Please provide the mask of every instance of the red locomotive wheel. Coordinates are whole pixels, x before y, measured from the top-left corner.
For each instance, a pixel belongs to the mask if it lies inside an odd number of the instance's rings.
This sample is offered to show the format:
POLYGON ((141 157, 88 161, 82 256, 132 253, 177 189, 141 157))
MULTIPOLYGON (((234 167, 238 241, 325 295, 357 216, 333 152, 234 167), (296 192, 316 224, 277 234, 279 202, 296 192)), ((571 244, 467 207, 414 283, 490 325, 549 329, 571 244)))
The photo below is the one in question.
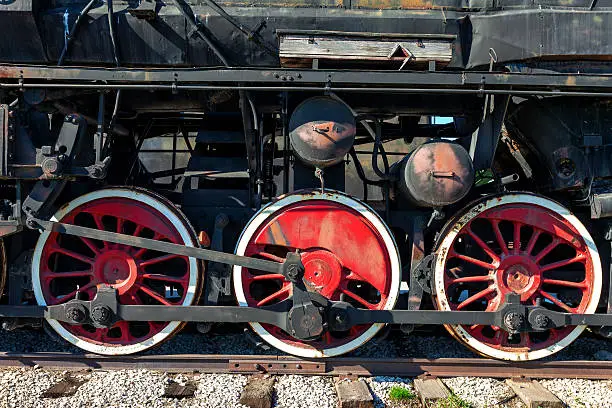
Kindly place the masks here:
MULTIPOLYGON (((590 235, 582 223, 564 207, 543 197, 527 194, 509 194, 489 199, 474 206, 448 226, 438 249, 435 269, 436 303, 440 310, 471 310, 494 311, 501 305, 508 293, 520 294, 522 304, 534 305, 538 304, 555 311, 578 313, 594 313, 598 303, 602 282, 601 265, 597 249, 590 235)), ((478 352, 487 356, 508 360, 534 360, 553 354, 570 344, 584 330, 584 326, 552 329, 539 333, 522 333, 514 336, 499 327, 482 325, 450 326, 446 328, 459 340, 478 352)))
MULTIPOLYGON (((262 209, 247 225, 238 243, 236 253, 282 262, 288 252, 300 251, 305 269, 304 281, 309 291, 315 292, 328 299, 348 301, 357 307, 378 310, 393 308, 399 290, 400 276, 399 256, 391 234, 375 212, 363 204, 343 194, 310 191, 286 196, 262 209)), ((252 328, 266 341, 273 346, 286 352, 305 357, 325 357, 339 355, 355 349, 369 340, 381 328, 381 324, 357 326, 345 332, 326 332, 319 340, 302 342, 273 326, 251 323, 252 328)), ((282 275, 234 267, 234 286, 240 306, 262 307, 275 304, 291 296, 292 285, 282 275)))
MULTIPOLYGON (((50 305, 63 303, 75 298, 78 292, 81 299, 92 300, 96 294, 98 285, 104 284, 117 288, 120 304, 181 305, 189 305, 196 302, 199 294, 200 264, 196 259, 169 254, 159 253, 145 249, 44 231, 35 248, 32 273, 35 296, 40 305, 50 305)), ((99 190, 80 197, 67 204, 55 214, 55 219, 66 223, 191 246, 196 246, 195 236, 186 219, 167 201, 143 190, 117 189, 99 190)), ((97 328, 87 325, 72 325, 49 319, 49 324, 65 339, 76 346, 95 353, 113 355, 128 354, 145 350, 170 337, 181 326, 181 322, 119 322, 110 328, 97 328)))

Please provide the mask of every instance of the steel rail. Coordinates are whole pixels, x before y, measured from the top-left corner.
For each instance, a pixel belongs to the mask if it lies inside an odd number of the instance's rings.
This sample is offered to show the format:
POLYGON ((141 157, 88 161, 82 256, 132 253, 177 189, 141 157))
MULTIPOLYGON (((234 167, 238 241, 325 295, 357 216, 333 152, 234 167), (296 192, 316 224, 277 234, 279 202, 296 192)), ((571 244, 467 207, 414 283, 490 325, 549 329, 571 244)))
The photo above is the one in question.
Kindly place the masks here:
POLYGON ((287 356, 235 355, 211 355, 189 354, 164 355, 108 356, 88 354, 54 353, 41 352, 37 353, 21 353, 1 352, 0 357, 0 367, 37 367, 49 369, 74 370, 95 369, 115 370, 124 369, 144 369, 174 372, 226 373, 247 374, 292 374, 338 376, 342 375, 369 376, 383 375, 412 377, 425 374, 441 377, 465 376, 503 378, 519 377, 540 378, 563 378, 608 379, 612 378, 612 362, 604 361, 546 361, 510 362, 479 358, 439 358, 435 359, 415 358, 397 358, 389 359, 341 357, 321 360, 308 360, 287 356))

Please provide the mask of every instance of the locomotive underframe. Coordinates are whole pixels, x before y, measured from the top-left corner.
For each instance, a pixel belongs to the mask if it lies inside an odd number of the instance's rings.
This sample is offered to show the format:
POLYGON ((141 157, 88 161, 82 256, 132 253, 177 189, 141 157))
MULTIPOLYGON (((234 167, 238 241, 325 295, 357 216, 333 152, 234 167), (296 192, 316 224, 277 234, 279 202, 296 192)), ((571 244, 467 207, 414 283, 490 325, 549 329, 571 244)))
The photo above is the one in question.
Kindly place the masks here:
MULTIPOLYGON (((118 320, 134 321, 255 322, 273 324, 300 339, 311 339, 327 328, 349 327, 367 323, 401 324, 408 332, 415 324, 482 324, 499 326, 511 333, 542 331, 554 327, 585 325, 602 327, 600 332, 612 336, 612 291, 608 289, 607 314, 577 314, 556 312, 537 306, 523 306, 511 295, 501 308, 493 312, 418 310, 423 294, 423 286, 411 272, 407 310, 360 310, 346 303, 325 301, 308 293, 300 282, 301 276, 287 271, 301 269, 289 256, 284 264, 225 253, 218 248, 208 249, 189 247, 58 223, 39 218, 48 195, 38 196, 39 207, 22 214, 21 193, 17 188, 15 211, 9 219, 0 220, 0 228, 4 236, 17 232, 25 225, 32 228, 100 239, 102 234, 107 241, 187 256, 222 264, 252 266, 260 270, 283 273, 294 285, 293 298, 270 309, 228 306, 147 306, 119 305, 114 289, 100 288, 98 296, 90 301, 74 300, 62 305, 48 306, 0 306, 0 316, 6 318, 49 318, 73 324, 91 323, 97 327, 108 327, 118 320)), ((443 95, 456 94, 480 97, 496 96, 494 109, 490 112, 486 101, 484 115, 488 122, 481 125, 472 140, 475 168, 482 169, 490 167, 497 144, 509 96, 612 98, 612 84, 608 75, 525 74, 485 72, 437 72, 433 63, 428 72, 352 71, 302 70, 288 69, 118 69, 59 67, 0 66, 0 91, 43 92, 50 90, 74 90, 99 92, 102 100, 105 92, 115 90, 141 90, 170 92, 232 90, 257 93, 285 93, 300 92, 310 94, 420 94, 443 95)), ((0 165, 2 179, 49 181, 59 183, 80 178, 104 178, 103 157, 95 157, 100 170, 48 173, 32 177, 13 173, 8 155, 11 141, 6 131, 0 165)), ((74 129, 73 137, 77 137, 78 129, 74 129)))
MULTIPOLYGON (((104 240, 209 261, 208 274, 214 269, 212 264, 239 265, 282 274, 293 284, 293 296, 275 306, 259 308, 217 305, 218 293, 207 287, 206 306, 178 306, 120 305, 114 288, 100 286, 94 300, 73 300, 65 304, 49 306, 0 305, 0 317, 11 319, 21 318, 52 319, 70 324, 90 324, 96 327, 110 327, 119 320, 138 321, 229 322, 235 323, 258 322, 277 326, 297 339, 311 340, 326 330, 339 330, 362 324, 383 323, 402 325, 404 331, 409 332, 417 325, 493 325, 512 333, 544 331, 551 328, 582 325, 596 326, 603 336, 612 337, 612 273, 607 292, 608 298, 599 302, 609 313, 579 314, 557 312, 538 306, 522 306, 519 298, 510 295, 496 312, 419 310, 425 291, 431 293, 431 272, 419 260, 424 254, 412 254, 410 271, 404 273, 404 280, 409 280, 407 304, 395 310, 360 310, 345 302, 332 302, 307 291, 301 280, 303 272, 300 261, 289 254, 284 264, 225 253, 223 245, 213 240, 212 249, 196 248, 54 222, 44 210, 55 198, 54 187, 71 180, 104 179, 107 163, 98 148, 92 165, 65 167, 59 171, 25 172, 10 156, 12 141, 10 131, 6 131, 1 142, 0 168, 2 180, 16 180, 16 196, 12 215, 0 221, 1 236, 19 232, 24 227, 104 240), (21 184, 24 180, 37 182, 38 191, 22 200, 21 184)), ((303 95, 340 95, 344 98, 367 95, 464 95, 484 101, 483 121, 470 139, 475 169, 490 168, 500 137, 509 97, 574 97, 599 99, 612 98, 610 75, 541 73, 536 74, 462 71, 437 71, 433 62, 425 72, 319 70, 315 69, 122 69, 24 66, 0 66, 0 93, 17 93, 23 97, 61 91, 91 92, 99 95, 98 128, 93 142, 96 148, 103 134, 114 130, 104 123, 104 99, 110 91, 147 91, 180 94, 184 92, 235 90, 248 95, 286 95, 296 93, 303 95)), ((62 133, 65 145, 74 146, 86 121, 80 114, 66 116, 65 123, 70 132, 62 133)), ((423 212, 398 211, 387 213, 400 218, 413 218, 409 224, 415 237, 427 220, 419 220, 423 212)), ((55 153, 51 151, 46 157, 53 158, 55 153)), ((249 132, 245 121, 245 136, 249 132)), ((43 168, 43 161, 35 165, 43 168)), ((610 260, 603 260, 604 268, 610 260)))

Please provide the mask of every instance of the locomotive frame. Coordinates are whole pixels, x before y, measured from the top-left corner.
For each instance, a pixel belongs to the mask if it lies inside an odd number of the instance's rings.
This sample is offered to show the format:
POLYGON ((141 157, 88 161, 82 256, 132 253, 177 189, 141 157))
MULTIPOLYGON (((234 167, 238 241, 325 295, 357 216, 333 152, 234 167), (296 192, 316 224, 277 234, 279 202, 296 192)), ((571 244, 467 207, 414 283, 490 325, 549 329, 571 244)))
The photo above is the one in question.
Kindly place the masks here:
MULTIPOLYGON (((306 340, 321 333, 324 325, 335 328, 371 323, 401 324, 407 332, 416 324, 486 324, 500 326, 513 333, 574 325, 602 326, 602 333, 609 335, 612 325, 612 314, 579 314, 555 312, 538 306, 521 306, 516 296, 509 295, 506 304, 497 311, 483 312, 466 311, 462 312, 415 310, 369 311, 357 309, 346 303, 322 302, 315 308, 302 283, 303 269, 299 257, 280 263, 241 256, 200 248, 191 248, 152 240, 85 228, 37 218, 33 207, 24 224, 31 228, 57 232, 187 256, 213 262, 250 267, 285 275, 294 285, 293 300, 269 309, 227 306, 139 306, 118 304, 116 290, 110 287, 102 290, 93 301, 73 300, 65 304, 50 306, 0 306, 0 317, 49 318, 73 324, 93 323, 97 327, 109 327, 118 320, 143 321, 155 319, 200 322, 260 322, 276 325, 291 333, 297 338, 306 340)), ((612 97, 612 86, 607 75, 521 74, 465 71, 461 72, 436 72, 433 64, 427 72, 388 72, 275 69, 228 69, 210 70, 188 69, 113 69, 60 67, 2 66, 0 89, 17 91, 53 89, 85 89, 99 92, 101 96, 112 90, 161 90, 175 93, 192 90, 218 90, 231 89, 256 92, 361 93, 365 92, 496 95, 569 96, 604 98, 612 97)), ((500 121, 498 117, 487 130, 478 134, 474 163, 490 163, 500 137, 500 121)), ((422 285, 412 272, 408 296, 417 310, 423 294, 422 285)), ((3 176, 11 178, 10 133, 6 132, 3 142, 3 176)), ((7 220, 0 221, 3 231, 18 231, 22 226, 21 207, 15 206, 16 213, 7 220)), ((89 173, 47 174, 40 178, 49 181, 81 176, 102 177, 103 171, 89 173)), ((608 311, 612 306, 612 295, 608 295, 608 311)))
POLYGON ((214 322, 247 323, 273 347, 308 358, 340 355, 370 340, 386 323, 399 324, 407 334, 420 324, 444 325, 455 338, 481 354, 501 359, 530 360, 547 356, 567 346, 589 325, 606 338, 612 338, 612 168, 607 162, 612 151, 609 4, 603 0, 580 0, 570 7, 558 0, 537 7, 527 0, 480 1, 444 0, 435 3, 416 1, 256 1, 247 8, 240 0, 106 1, 55 0, 49 3, 16 0, 0 6, 0 22, 15 32, 0 39, 0 142, 0 244, 2 289, 8 274, 8 305, 0 305, 3 327, 11 329, 44 319, 56 333, 78 347, 105 354, 139 352, 160 343, 191 321, 205 334, 214 322), (363 189, 362 197, 346 188, 349 164, 363 189), (432 116, 453 116, 452 124, 421 123, 432 116), (373 174, 367 175, 358 156, 370 155, 373 174), (383 144, 403 140, 406 146, 387 153, 383 144), (190 158, 184 167, 176 162, 180 150, 190 158), (172 142, 146 143, 170 133, 172 142), (144 162, 147 153, 169 155, 144 162), (37 231, 41 232, 30 255, 29 248, 37 231), (29 36, 26 41, 14 41, 15 33, 29 36), (393 154, 403 158, 391 165, 393 154))

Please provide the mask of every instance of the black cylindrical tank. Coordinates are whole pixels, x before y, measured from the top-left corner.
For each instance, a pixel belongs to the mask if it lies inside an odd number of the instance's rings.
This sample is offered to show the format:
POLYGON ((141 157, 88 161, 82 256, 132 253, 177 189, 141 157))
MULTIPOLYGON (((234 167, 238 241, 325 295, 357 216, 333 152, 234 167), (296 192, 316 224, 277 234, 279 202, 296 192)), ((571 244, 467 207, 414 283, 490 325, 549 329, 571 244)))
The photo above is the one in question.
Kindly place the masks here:
POLYGON ((472 161, 466 149, 459 144, 449 141, 431 141, 420 146, 413 152, 402 160, 400 167, 400 173, 399 188, 408 200, 419 206, 426 207, 439 207, 452 204, 462 199, 470 190, 474 182, 474 170, 472 161))
POLYGON ((346 105, 329 97, 320 96, 307 99, 296 107, 291 117, 289 125, 291 146, 297 157, 307 164, 315 167, 324 168, 339 163, 352 147, 354 142, 356 130, 356 123, 353 115, 346 105))

